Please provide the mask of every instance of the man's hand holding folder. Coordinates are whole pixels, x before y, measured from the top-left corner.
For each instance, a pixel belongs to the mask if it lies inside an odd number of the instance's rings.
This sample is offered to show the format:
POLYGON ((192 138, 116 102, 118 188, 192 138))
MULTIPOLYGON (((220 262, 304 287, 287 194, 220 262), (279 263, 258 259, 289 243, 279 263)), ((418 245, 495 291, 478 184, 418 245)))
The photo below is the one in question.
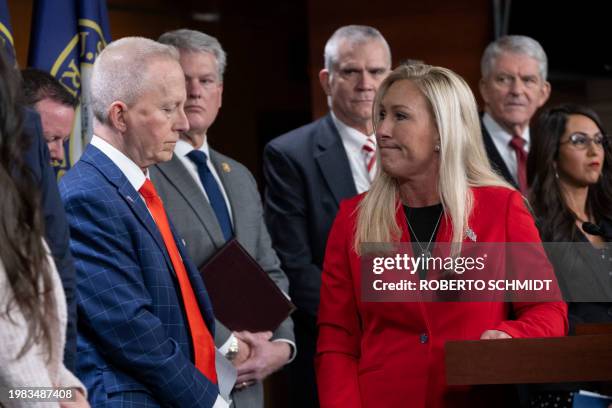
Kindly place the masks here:
POLYGON ((232 239, 214 255, 199 269, 208 291, 216 318, 233 331, 238 332, 243 331, 256 332, 273 331, 288 317, 295 307, 288 298, 260 266, 236 240, 232 239))

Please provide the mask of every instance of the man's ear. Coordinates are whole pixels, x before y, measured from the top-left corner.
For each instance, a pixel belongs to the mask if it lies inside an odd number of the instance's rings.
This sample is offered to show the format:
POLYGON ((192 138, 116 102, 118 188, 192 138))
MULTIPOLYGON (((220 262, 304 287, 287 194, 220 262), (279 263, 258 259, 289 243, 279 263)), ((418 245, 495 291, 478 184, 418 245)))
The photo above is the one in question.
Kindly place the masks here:
POLYGON ((222 105, 222 101, 223 89, 223 83, 220 83, 219 86, 219 99, 218 103, 219 109, 222 105))
POLYGON ((127 113, 128 109, 126 103, 119 101, 114 101, 111 105, 108 111, 108 119, 112 127, 123 133, 127 130, 127 113))
POLYGON ((540 92, 540 100, 538 104, 538 108, 544 105, 550 96, 551 90, 551 85, 548 81, 544 81, 544 83, 540 92))
POLYGON ((322 87, 326 95, 329 96, 331 95, 330 78, 330 74, 328 70, 326 69, 322 69, 319 73, 319 80, 322 87))

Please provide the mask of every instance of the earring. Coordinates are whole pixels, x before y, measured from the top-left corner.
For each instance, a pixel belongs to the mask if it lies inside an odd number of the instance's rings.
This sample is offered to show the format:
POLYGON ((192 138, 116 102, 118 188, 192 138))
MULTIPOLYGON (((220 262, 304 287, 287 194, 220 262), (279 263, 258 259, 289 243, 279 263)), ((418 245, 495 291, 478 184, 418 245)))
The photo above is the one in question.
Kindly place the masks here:
POLYGON ((441 148, 440 145, 436 144, 434 147, 434 151, 437 152, 439 152, 441 148))

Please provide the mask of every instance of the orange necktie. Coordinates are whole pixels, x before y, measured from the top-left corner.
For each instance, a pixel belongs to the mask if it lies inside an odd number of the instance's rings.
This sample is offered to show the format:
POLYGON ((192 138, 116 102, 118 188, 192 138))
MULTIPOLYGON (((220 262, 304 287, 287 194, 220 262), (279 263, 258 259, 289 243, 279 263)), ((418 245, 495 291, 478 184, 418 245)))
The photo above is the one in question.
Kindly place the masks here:
POLYGON ((195 365, 208 379, 216 383, 217 379, 215 364, 215 349, 213 340, 200 311, 197 301, 183 262, 172 234, 163 204, 150 180, 147 179, 139 191, 144 198, 147 206, 162 236, 178 279, 194 347, 195 365))

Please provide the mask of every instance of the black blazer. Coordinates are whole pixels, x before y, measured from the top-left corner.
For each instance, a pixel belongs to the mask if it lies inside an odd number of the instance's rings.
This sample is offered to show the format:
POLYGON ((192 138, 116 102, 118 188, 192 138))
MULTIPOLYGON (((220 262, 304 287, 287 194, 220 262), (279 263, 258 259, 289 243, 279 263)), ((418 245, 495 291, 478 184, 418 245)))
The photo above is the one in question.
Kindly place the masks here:
MULTIPOLYGON (((612 322, 612 253, 610 249, 604 250, 593 247, 582 233, 579 231, 578 242, 558 243, 552 244, 547 251, 552 263, 565 299, 568 301, 568 317, 570 324, 570 333, 573 333, 576 324, 583 323, 599 323, 612 322)), ((612 224, 605 219, 600 225, 604 230, 612 231, 612 224)), ((610 243, 610 238, 603 238, 610 243)))
POLYGON ((484 125, 481 118, 481 125, 483 140, 488 157, 491 165, 494 170, 499 174, 508 182, 516 188, 518 189, 518 185, 516 181, 510 172, 507 166, 496 147, 493 140, 491 136, 484 125))
POLYGON ((30 170, 40 192, 42 208, 44 219, 45 237, 55 261, 56 266, 60 275, 66 297, 68 318, 64 359, 64 365, 74 373, 76 364, 76 300, 75 295, 76 281, 72 255, 69 249, 69 230, 63 205, 60 198, 54 171, 50 165, 50 155, 44 139, 39 115, 31 109, 25 109, 24 136, 28 138, 29 146, 23 157, 26 165, 30 170))
POLYGON ((269 142, 264 151, 264 173, 267 186, 265 196, 265 216, 274 247, 280 257, 283 267, 290 280, 290 292, 293 301, 301 311, 313 317, 317 316, 321 278, 321 271, 328 235, 338 210, 340 201, 357 194, 347 155, 338 132, 330 114, 318 120, 281 136, 269 142))

